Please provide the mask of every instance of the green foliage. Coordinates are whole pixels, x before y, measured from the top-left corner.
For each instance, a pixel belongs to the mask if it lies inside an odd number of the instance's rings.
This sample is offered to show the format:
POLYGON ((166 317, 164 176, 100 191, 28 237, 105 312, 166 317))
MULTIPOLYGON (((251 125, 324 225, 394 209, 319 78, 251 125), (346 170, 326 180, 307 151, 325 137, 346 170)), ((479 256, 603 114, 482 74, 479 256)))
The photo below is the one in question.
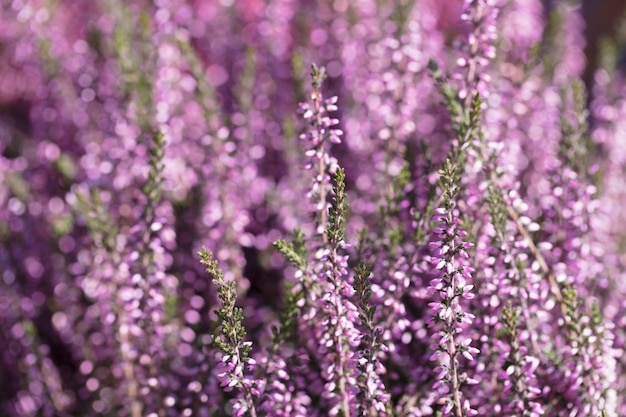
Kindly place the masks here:
POLYGON ((304 234, 298 228, 294 232, 294 241, 288 244, 285 240, 281 240, 274 242, 274 246, 285 258, 289 262, 301 271, 305 271, 307 267, 306 257, 307 253, 304 241, 304 234))
POLYGON ((554 6, 549 12, 548 20, 543 32, 542 40, 541 41, 537 48, 537 56, 542 58, 544 74, 549 77, 553 77, 558 60, 558 55, 557 53, 559 45, 559 36, 562 31, 564 20, 564 16, 562 11, 558 6, 554 6))
POLYGON ((162 175, 164 167, 163 160, 165 143, 162 133, 157 131, 153 136, 153 142, 150 150, 151 156, 149 162, 150 167, 147 180, 142 189, 142 193, 146 196, 146 200, 143 210, 142 217, 145 224, 142 230, 142 245, 140 248, 141 257, 140 261, 144 270, 147 271, 153 267, 153 260, 154 254, 150 246, 150 241, 155 232, 152 230, 152 226, 155 221, 155 214, 157 206, 161 203, 162 197, 162 184, 164 180, 162 175))
POLYGON ((504 330, 511 340, 516 340, 518 332, 517 328, 518 322, 518 314, 516 309, 514 309, 510 301, 503 309, 503 318, 504 330))
POLYGON ((68 183, 73 183, 76 177, 78 170, 77 166, 75 162, 70 155, 63 153, 55 160, 54 165, 55 169, 63 176, 64 180, 68 183))
POLYGON ((611 35, 607 35, 600 39, 599 44, 599 60, 598 58, 599 67, 606 70, 611 76, 619 68, 622 58, 621 54, 626 45, 626 12, 620 18, 615 31, 611 35))
POLYGON ((314 62, 311 66, 311 73, 310 73, 312 80, 313 91, 318 91, 320 88, 322 83, 326 78, 327 75, 324 67, 318 67, 314 62))
POLYGON ((387 248, 392 256, 396 255, 397 249, 404 241, 406 237, 404 232, 407 228, 405 224, 399 224, 393 221, 398 218, 401 211, 401 205, 403 201, 408 198, 406 190, 411 180, 410 165, 406 163, 398 174, 392 178, 391 185, 391 193, 386 196, 384 202, 379 209, 381 219, 379 228, 384 236, 383 241, 387 243, 387 248))
MULTIPOLYGON (((396 7, 395 7, 391 16, 391 20, 395 23, 397 28, 395 32, 396 39, 400 39, 403 34, 406 33, 413 9, 415 8, 416 2, 412 0, 400 0, 396 2, 396 7)), ((384 4, 384 0, 377 0, 380 2, 384 4)))
POLYGON ((5 178, 6 183, 15 197, 17 197, 21 202, 25 203, 29 201, 31 197, 31 192, 30 187, 27 181, 25 181, 21 174, 16 172, 10 172, 5 178))
POLYGON ((348 210, 347 197, 345 191, 345 173, 343 168, 338 168, 334 175, 335 186, 333 188, 333 194, 332 203, 329 212, 329 221, 326 227, 326 236, 328 237, 331 247, 337 247, 339 243, 343 241, 345 237, 345 227, 347 211, 348 210))
POLYGON ((45 38, 41 38, 38 43, 38 54, 41 61, 44 69, 46 73, 50 78, 54 78, 59 76, 60 70, 58 61, 55 60, 51 52, 52 40, 45 38))
POLYGON ((194 94, 198 97, 198 103, 202 108, 204 117, 211 132, 216 128, 218 117, 220 116, 219 101, 216 92, 212 85, 208 82, 203 64, 196 52, 188 42, 178 41, 177 45, 179 48, 183 57, 187 63, 191 74, 196 82, 194 94))
POLYGON ((229 282, 225 280, 223 272, 218 266, 218 262, 213 259, 213 255, 203 247, 198 254, 201 264, 205 265, 207 273, 213 277, 212 283, 217 286, 218 296, 222 303, 221 307, 215 311, 219 323, 214 335, 214 345, 227 355, 238 355, 241 361, 248 356, 252 345, 244 343, 244 339, 246 332, 243 323, 243 310, 235 306, 237 297, 236 288, 236 284, 233 280, 229 282))
POLYGON ((51 222, 50 226, 52 229, 53 236, 57 238, 67 235, 71 233, 75 224, 75 219, 73 215, 63 215, 63 216, 56 218, 51 222))
POLYGON ((452 142, 448 156, 439 172, 439 185, 443 194, 442 198, 447 208, 451 210, 456 195, 460 192, 462 171, 466 161, 466 150, 470 144, 473 137, 479 135, 479 127, 482 113, 481 109, 482 101, 479 94, 475 93, 471 98, 471 102, 467 103, 459 98, 457 89, 450 84, 435 61, 431 59, 428 66, 437 87, 444 100, 442 104, 448 109, 456 136, 456 143, 452 142))
POLYGON ((287 342, 297 340, 297 321, 300 314, 299 304, 306 292, 311 289, 312 283, 310 279, 307 275, 307 251, 305 247, 304 233, 297 228, 293 233, 293 241, 289 243, 284 240, 275 241, 273 246, 282 254, 284 258, 300 271, 303 275, 301 285, 284 281, 283 294, 283 305, 279 315, 279 325, 272 328, 272 334, 273 338, 271 347, 270 354, 274 355, 278 355, 281 348, 287 342))
POLYGON ((302 52, 296 48, 291 58, 291 63, 293 82, 293 89, 296 102, 302 102, 306 101, 305 85, 305 81, 303 75, 305 72, 302 52))
POLYGON ((561 112, 561 136, 559 153, 562 160, 581 176, 587 176, 590 163, 590 157, 593 152, 594 145, 589 135, 588 117, 586 88, 581 80, 576 80, 571 87, 563 93, 564 98, 563 101, 567 104, 572 103, 567 107, 573 107, 570 109, 563 109, 561 112))
MULTIPOLYGON (((234 93, 240 114, 246 117, 245 125, 247 134, 245 140, 251 140, 252 128, 250 125, 250 119, 249 115, 255 110, 254 101, 255 86, 257 67, 257 52, 254 47, 248 46, 245 52, 245 62, 243 70, 237 79, 237 83, 234 88, 234 93)), ((232 117, 228 116, 228 125, 232 132, 238 126, 233 123, 232 117)))
POLYGON ((507 227, 509 220, 509 216, 504 198, 500 189, 494 185, 490 183, 486 200, 488 207, 488 211, 491 223, 494 227, 499 243, 503 243, 505 238, 508 234, 507 227))
POLYGON ((123 78, 124 91, 129 94, 137 100, 137 124, 145 130, 150 130, 151 124, 151 111, 153 102, 152 91, 155 63, 155 51, 150 47, 152 34, 151 19, 148 11, 142 12, 139 18, 139 24, 137 24, 137 17, 123 4, 110 5, 117 8, 116 14, 119 18, 114 33, 114 48, 123 78))
POLYGON ((297 320, 299 316, 299 311, 298 302, 303 296, 302 291, 294 291, 295 284, 291 283, 287 283, 284 287, 283 305, 279 317, 279 327, 274 326, 272 330, 274 339, 273 344, 274 349, 277 351, 283 343, 294 338, 297 331, 297 320))
POLYGON ((149 162, 150 168, 147 181, 142 190, 148 199, 148 205, 155 206, 161 199, 163 178, 162 174, 164 169, 164 165, 163 161, 165 144, 164 135, 160 132, 156 132, 153 136, 153 143, 150 151, 151 157, 149 162))
POLYGON ((449 111, 453 120, 454 121, 461 117, 463 113, 462 103, 457 100, 457 89, 448 82, 447 78, 434 60, 430 58, 428 65, 428 67, 435 82, 436 86, 443 98, 443 104, 449 111))
POLYGON ((356 254, 354 258, 357 265, 364 263, 365 258, 370 250, 372 244, 371 240, 368 236, 369 229, 366 226, 358 231, 358 238, 356 248, 356 254))
POLYGON ((374 315, 376 311, 376 306, 369 304, 371 294, 370 283, 371 268, 364 264, 362 264, 355 268, 354 286, 357 303, 356 304, 359 309, 359 313, 358 315, 364 328, 365 328, 370 332, 374 332, 374 315))
POLYGON ((578 294, 575 288, 565 283, 565 286, 562 292, 565 305, 567 309, 567 315, 570 319, 568 325, 569 326, 575 326, 579 318, 579 309, 581 306, 581 302, 579 298, 578 299, 578 294))
MULTIPOLYGON (((299 313, 298 302, 303 296, 303 290, 296 290, 296 285, 292 283, 285 283, 283 291, 283 307, 280 313, 279 320, 279 327, 273 327, 274 343, 274 348, 278 349, 279 345, 285 341, 290 340, 295 335, 297 320, 299 313)), ((300 271, 305 272, 307 268, 307 253, 304 240, 304 234, 299 229, 295 229, 294 234, 293 242, 288 243, 284 240, 274 241, 274 247, 282 254, 284 258, 300 271)))
POLYGON ((445 160, 443 167, 439 172, 440 176, 439 182, 443 195, 443 200, 446 206, 446 208, 451 209, 454 203, 455 196, 459 193, 460 189, 458 184, 460 183, 460 174, 456 163, 455 163, 449 158, 445 160))
POLYGON ((89 195, 84 194, 79 192, 75 193, 78 210, 86 220, 86 224, 92 240, 96 246, 104 249, 109 253, 116 253, 117 251, 115 239, 118 233, 118 226, 108 212, 106 207, 102 200, 99 190, 93 188, 89 195))

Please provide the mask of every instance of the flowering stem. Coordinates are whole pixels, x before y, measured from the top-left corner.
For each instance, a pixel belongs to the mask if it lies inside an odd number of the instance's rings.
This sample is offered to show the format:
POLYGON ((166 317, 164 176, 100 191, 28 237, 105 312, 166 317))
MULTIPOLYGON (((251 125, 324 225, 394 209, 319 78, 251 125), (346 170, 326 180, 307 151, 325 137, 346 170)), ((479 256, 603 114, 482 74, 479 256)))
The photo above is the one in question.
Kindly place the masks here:
MULTIPOLYGON (((122 370, 124 376, 125 388, 130 404, 130 417, 142 417, 143 405, 139 398, 139 381, 137 377, 134 360, 129 356, 129 351, 132 344, 129 335, 130 321, 124 307, 124 302, 121 297, 121 289, 124 283, 118 279, 111 282, 108 294, 113 294, 112 299, 100 300, 104 304, 112 304, 111 311, 117 319, 115 327, 122 370)), ((90 197, 79 192, 76 193, 77 201, 80 208, 87 220, 87 227, 96 246, 103 248, 105 253, 109 254, 113 267, 118 269, 122 262, 121 256, 117 247, 116 239, 117 229, 115 224, 108 214, 97 190, 93 190, 90 197)))
MULTIPOLYGON (((566 308, 564 304, 563 296, 554 276, 543 256, 539 251, 530 235, 520 220, 514 208, 507 203, 507 211, 510 217, 514 222, 520 234, 527 244, 529 249, 537 262, 549 281, 551 290, 561 308, 562 313, 566 318, 566 308)), ((492 181, 496 181, 495 173, 492 171, 492 181)))
POLYGON ((481 113, 481 102, 479 94, 472 89, 471 94, 471 104, 465 105, 464 97, 459 97, 454 90, 444 79, 441 72, 433 60, 429 66, 452 114, 457 136, 457 143, 453 143, 443 167, 440 171, 439 186, 441 190, 441 201, 434 217, 438 222, 435 240, 430 245, 436 248, 437 253, 435 257, 440 276, 431 281, 430 291, 440 294, 441 300, 430 303, 435 313, 434 322, 443 321, 443 329, 438 344, 436 358, 444 351, 449 356, 449 365, 440 365, 447 368, 440 372, 443 376, 437 384, 441 384, 447 380, 451 394, 441 399, 448 402, 444 413, 453 412, 456 417, 463 417, 464 412, 473 413, 467 401, 463 402, 462 398, 457 356, 461 348, 465 357, 472 361, 474 353, 478 353, 478 349, 470 347, 471 338, 459 345, 454 336, 459 333, 458 322, 471 322, 471 315, 462 311, 460 303, 460 297, 470 299, 474 297, 471 291, 474 285, 467 285, 466 280, 471 278, 471 273, 462 266, 457 266, 457 255, 467 256, 465 249, 471 245, 461 240, 468 234, 458 228, 460 221, 455 213, 461 181, 462 167, 467 156, 465 151, 473 136, 477 135, 481 113))
POLYGON ((325 208, 319 211, 320 216, 319 225, 324 230, 322 234, 322 241, 325 246, 328 242, 328 237, 326 233, 327 214, 325 209, 326 201, 326 184, 323 179, 326 175, 327 168, 324 156, 325 136, 322 130, 323 122, 323 97, 320 88, 321 84, 325 77, 325 70, 314 65, 312 66, 313 90, 311 97, 313 104, 313 109, 315 116, 315 125, 316 123, 318 141, 315 145, 315 149, 318 160, 317 172, 318 178, 322 179, 319 184, 319 196, 318 206, 325 208))
MULTIPOLYGON (((552 271, 549 267, 545 259, 536 246, 532 238, 526 228, 521 222, 517 213, 510 203, 503 198, 509 218, 513 221, 518 231, 522 237, 532 255, 539 265, 550 285, 550 290, 557 301, 564 319, 568 321, 567 310, 561 290, 552 271)), ((500 184, 495 169, 488 166, 490 179, 492 183, 497 189, 501 190, 503 188, 500 184)), ((530 337, 533 348, 538 354, 543 354, 534 337, 530 337)), ((488 158, 484 154, 484 145, 480 150, 480 155, 483 160, 488 161, 488 158)), ((529 321, 529 325, 532 325, 532 321, 529 321)), ((532 336, 536 332, 531 332, 532 336)))
POLYGON ((206 266, 206 270, 213 278, 213 282, 218 288, 218 293, 223 305, 215 312, 221 324, 216 330, 214 341, 217 348, 223 353, 222 362, 223 369, 218 375, 222 380, 222 385, 228 388, 237 387, 243 395, 243 401, 235 404, 235 415, 239 416, 248 411, 252 417, 257 417, 255 397, 258 393, 257 381, 247 379, 243 372, 247 368, 251 368, 255 365, 255 361, 249 357, 252 343, 243 341, 246 334, 243 324, 243 309, 235 307, 237 295, 235 281, 226 282, 224 274, 218 267, 217 261, 213 260, 212 253, 203 248, 198 254, 201 259, 201 263, 206 266))
POLYGON ((342 320, 348 313, 345 309, 343 302, 341 277, 342 271, 345 267, 338 254, 338 249, 344 245, 345 218, 347 207, 345 189, 345 175, 343 169, 339 168, 335 174, 335 183, 334 196, 330 212, 330 220, 325 233, 327 239, 329 251, 328 261, 330 272, 327 276, 333 293, 334 302, 331 303, 334 309, 333 313, 337 321, 337 329, 332 329, 334 346, 336 347, 336 358, 338 369, 338 386, 339 394, 342 399, 342 411, 344 417, 350 417, 350 400, 346 385, 346 379, 348 372, 344 350, 347 329, 342 324, 342 320))
MULTIPOLYGON (((451 388, 453 399, 453 404, 454 412, 457 417, 463 417, 463 410, 461 402, 461 394, 458 368, 457 349, 456 341, 454 336, 457 331, 456 329, 457 321, 455 316, 453 320, 448 319, 445 323, 445 331, 448 336, 447 349, 450 359, 450 366, 451 388)), ((453 255, 449 259, 452 271, 449 281, 451 290, 450 293, 455 295, 447 301, 447 308, 453 311, 454 316, 459 306, 459 298, 457 295, 457 280, 455 276, 456 268, 455 256, 453 255)), ((449 245, 452 254, 456 252, 457 248, 453 240, 449 245)), ((447 215, 448 224, 453 224, 454 220, 450 210, 447 215)))

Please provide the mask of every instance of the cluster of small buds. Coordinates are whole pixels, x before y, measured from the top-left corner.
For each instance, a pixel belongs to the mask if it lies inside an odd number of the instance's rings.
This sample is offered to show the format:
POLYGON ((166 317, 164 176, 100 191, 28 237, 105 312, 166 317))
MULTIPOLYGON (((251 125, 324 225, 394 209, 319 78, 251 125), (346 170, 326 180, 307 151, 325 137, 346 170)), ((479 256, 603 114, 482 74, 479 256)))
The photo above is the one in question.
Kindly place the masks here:
POLYGON ((359 390, 357 397, 359 401, 359 416, 374 416, 387 417, 387 407, 390 399, 381 377, 387 371, 380 360, 380 355, 388 350, 387 346, 380 342, 383 330, 379 327, 375 327, 374 322, 376 306, 370 306, 370 270, 362 264, 355 272, 355 287, 359 317, 363 330, 360 340, 357 362, 359 390))
MULTIPOLYGON (((339 97, 335 96, 324 100, 320 90, 311 93, 311 99, 313 102, 313 108, 307 103, 301 103, 301 111, 304 119, 311 120, 311 126, 316 127, 301 139, 309 139, 314 147, 321 144, 327 139, 332 143, 341 143, 340 136, 344 133, 339 129, 331 128, 339 124, 339 120, 324 115, 324 113, 338 111, 336 104, 339 97)), ((312 156, 311 151, 307 151, 307 156, 312 156)))
POLYGON ((267 378, 262 404, 258 407, 260 411, 277 417, 307 417, 307 407, 312 400, 298 388, 294 380, 294 375, 290 374, 286 361, 275 352, 273 356, 266 355, 264 365, 267 369, 265 374, 267 378))
POLYGON ((489 92, 486 85, 492 80, 487 68, 496 55, 495 43, 497 35, 496 19, 500 10, 496 7, 496 0, 465 0, 463 13, 460 18, 472 26, 464 47, 465 56, 457 58, 457 65, 461 71, 454 77, 461 78, 463 87, 459 90, 458 95, 461 100, 470 100, 477 93, 482 97, 488 97, 489 92))
POLYGON ((526 417, 538 417, 544 415, 545 407, 538 401, 541 391, 537 387, 536 377, 535 372, 539 364, 539 359, 533 356, 525 346, 521 345, 519 338, 518 319, 518 313, 510 306, 503 308, 503 320, 504 328, 510 339, 510 350, 506 356, 509 364, 503 372, 504 388, 505 394, 510 395, 512 400, 503 408, 505 412, 526 417))
POLYGON ((347 257, 339 257, 335 259, 326 258, 321 260, 330 268, 321 274, 320 278, 327 280, 326 291, 319 300, 319 309, 324 312, 326 317, 322 321, 322 331, 319 341, 319 352, 324 361, 322 375, 326 381, 324 396, 334 404, 328 413, 332 416, 343 415, 353 415, 356 409, 357 361, 356 352, 358 345, 359 334, 354 324, 357 320, 357 312, 355 307, 347 298, 353 295, 344 280, 347 264, 347 257))
POLYGON ((316 171, 310 189, 307 195, 315 205, 315 213, 319 213, 320 217, 317 222, 318 228, 317 233, 324 233, 326 222, 326 214, 329 208, 326 197, 330 189, 330 174, 334 173, 338 166, 337 160, 329 154, 330 143, 340 143, 343 131, 335 127, 339 124, 339 120, 328 116, 327 113, 336 111, 338 109, 336 105, 338 98, 334 97, 325 100, 320 90, 320 86, 325 77, 325 69, 312 65, 313 91, 310 97, 313 104, 305 103, 300 104, 300 110, 304 119, 308 121, 309 125, 306 130, 300 137, 308 146, 305 152, 306 157, 311 159, 304 167, 316 171))
POLYGON ((468 399, 462 399, 461 384, 477 382, 460 371, 459 366, 460 354, 470 363, 479 350, 471 346, 472 340, 461 335, 464 326, 471 325, 474 316, 464 310, 461 301, 474 299, 471 270, 467 262, 468 255, 466 251, 472 245, 462 240, 468 235, 459 227, 460 221, 454 214, 453 208, 442 208, 437 209, 433 220, 439 223, 439 227, 434 229, 435 239, 430 244, 434 251, 433 261, 436 276, 430 281, 429 292, 439 299, 430 303, 433 325, 440 329, 434 334, 435 344, 431 359, 440 361, 437 370, 437 381, 434 386, 441 394, 441 401, 444 405, 443 411, 444 415, 476 415, 477 411, 470 408, 468 399))
POLYGON ((359 358, 357 367, 361 375, 363 376, 361 385, 359 385, 359 390, 363 392, 366 397, 364 405, 359 407, 359 416, 376 416, 383 417, 387 416, 387 405, 389 402, 389 396, 383 383, 380 376, 384 369, 380 363, 375 361, 370 352, 366 350, 361 358, 359 358))
POLYGON ((563 354, 563 360, 559 359, 555 360, 555 368, 551 377, 553 388, 562 394, 568 401, 567 407, 580 414, 587 415, 599 415, 602 411, 609 415, 615 415, 616 411, 610 401, 612 382, 616 380, 616 374, 614 369, 616 353, 612 346, 613 339, 605 334, 606 326, 602 324, 597 308, 591 317, 582 312, 582 303, 577 292, 573 287, 566 285, 563 291, 563 301, 565 305, 565 322, 569 330, 568 344, 560 349, 563 354))
POLYGON ((357 371, 357 362, 356 353, 360 334, 355 325, 358 320, 357 308, 350 300, 354 295, 354 288, 348 284, 348 256, 341 253, 349 246, 344 242, 347 210, 345 187, 345 173, 340 167, 335 173, 332 204, 329 211, 329 218, 324 235, 326 243, 323 249, 318 251, 319 263, 318 275, 324 291, 317 305, 324 314, 319 352, 325 363, 322 373, 327 382, 325 394, 334 404, 329 413, 332 417, 338 414, 353 415, 356 407, 355 391, 357 371))
POLYGON ((221 382, 221 386, 228 392, 234 388, 238 389, 240 395, 232 401, 234 415, 239 417, 248 413, 253 417, 257 417, 257 411, 256 404, 265 387, 265 383, 250 376, 254 373, 256 361, 249 356, 252 348, 252 342, 243 340, 246 334, 242 323, 243 315, 241 308, 234 307, 237 297, 235 281, 226 281, 223 272, 217 267, 217 261, 213 260, 213 255, 204 248, 198 254, 201 259, 201 263, 207 267, 207 271, 213 278, 213 283, 217 286, 219 297, 222 303, 220 309, 215 312, 220 321, 220 325, 215 334, 213 341, 216 347, 222 352, 218 354, 219 363, 216 373, 221 382))
MULTIPOLYGON (((239 390, 243 393, 242 397, 233 400, 233 415, 238 417, 243 416, 247 413, 254 417, 258 416, 252 400, 253 397, 259 397, 264 387, 262 383, 249 376, 254 372, 256 362, 254 359, 241 355, 238 351, 231 354, 225 354, 220 357, 220 366, 215 370, 218 378, 222 381, 221 385, 227 393, 235 388, 239 390)), ((252 342, 243 342, 239 348, 244 350, 252 348, 252 342)))

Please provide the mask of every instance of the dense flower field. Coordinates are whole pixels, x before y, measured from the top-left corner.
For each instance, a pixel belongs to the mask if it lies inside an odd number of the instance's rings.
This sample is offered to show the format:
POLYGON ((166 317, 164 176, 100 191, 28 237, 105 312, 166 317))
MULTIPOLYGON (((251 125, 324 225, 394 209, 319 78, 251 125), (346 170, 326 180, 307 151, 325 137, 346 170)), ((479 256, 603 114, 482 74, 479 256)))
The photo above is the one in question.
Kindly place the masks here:
POLYGON ((583 26, 579 1, 523 0, 0 0, 0 417, 339 416, 526 416, 626 416, 626 99, 626 80, 617 69, 626 31, 602 42, 600 63, 589 86, 580 81, 585 68, 583 26))

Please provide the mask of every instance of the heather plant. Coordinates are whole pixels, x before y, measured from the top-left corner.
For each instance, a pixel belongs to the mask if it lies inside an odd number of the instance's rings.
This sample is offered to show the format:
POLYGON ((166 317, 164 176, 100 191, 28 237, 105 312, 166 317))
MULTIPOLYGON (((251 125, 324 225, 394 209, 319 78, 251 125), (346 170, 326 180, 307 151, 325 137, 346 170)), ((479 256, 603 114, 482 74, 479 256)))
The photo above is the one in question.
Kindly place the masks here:
POLYGON ((288 416, 397 417, 420 416, 626 416, 626 300, 624 242, 624 81, 619 57, 626 43, 624 27, 602 41, 600 64, 587 86, 580 80, 585 68, 583 10, 579 0, 328 0, 208 1, 186 0, 0 0, 0 416, 149 416, 288 416))

